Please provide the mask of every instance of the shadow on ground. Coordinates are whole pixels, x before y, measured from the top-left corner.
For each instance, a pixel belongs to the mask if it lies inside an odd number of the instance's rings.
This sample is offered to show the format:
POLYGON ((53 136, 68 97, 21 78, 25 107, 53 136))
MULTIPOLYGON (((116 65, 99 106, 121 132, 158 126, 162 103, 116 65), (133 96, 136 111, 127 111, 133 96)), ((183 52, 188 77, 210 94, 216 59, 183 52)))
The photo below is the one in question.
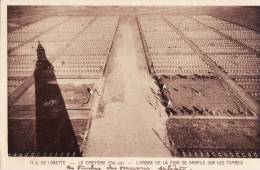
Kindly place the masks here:
POLYGON ((36 67, 34 72, 35 82, 36 111, 36 141, 37 151, 40 156, 48 155, 71 156, 81 156, 80 151, 68 114, 62 94, 55 76, 54 69, 53 65, 49 62, 46 56, 45 50, 41 44, 39 43, 37 50, 37 55, 38 59, 36 63, 36 67))

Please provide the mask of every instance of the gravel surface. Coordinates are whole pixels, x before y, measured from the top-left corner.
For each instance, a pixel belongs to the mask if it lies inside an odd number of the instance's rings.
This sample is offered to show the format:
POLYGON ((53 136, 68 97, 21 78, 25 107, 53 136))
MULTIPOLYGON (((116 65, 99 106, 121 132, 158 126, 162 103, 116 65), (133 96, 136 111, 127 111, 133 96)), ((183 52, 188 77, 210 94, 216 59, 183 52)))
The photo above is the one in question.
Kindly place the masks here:
POLYGON ((88 148, 84 156, 167 156, 171 156, 170 153, 153 131, 153 129, 158 133, 164 142, 167 142, 165 125, 166 115, 163 108, 153 95, 150 89, 158 90, 153 80, 149 75, 146 69, 145 57, 143 55, 141 42, 137 29, 135 18, 126 16, 121 18, 118 30, 112 51, 113 56, 112 56, 104 88, 103 100, 105 107, 103 113, 104 117, 93 120, 89 135, 88 148))

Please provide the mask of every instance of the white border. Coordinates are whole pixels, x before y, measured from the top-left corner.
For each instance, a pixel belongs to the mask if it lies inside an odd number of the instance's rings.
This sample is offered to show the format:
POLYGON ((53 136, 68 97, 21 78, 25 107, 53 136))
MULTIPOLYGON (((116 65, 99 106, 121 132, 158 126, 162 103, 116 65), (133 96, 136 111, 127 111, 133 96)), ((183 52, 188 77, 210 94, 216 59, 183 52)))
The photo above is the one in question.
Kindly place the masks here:
POLYGON ((2 1, 4 5, 68 5, 72 6, 83 5, 96 5, 100 6, 109 5, 116 5, 121 6, 119 5, 128 6, 168 6, 172 5, 177 6, 255 6, 260 5, 260 1, 254 0, 201 0, 73 0, 22 0, 4 0, 2 1))
MULTIPOLYGON (((188 160, 213 160, 208 158, 206 159, 182 158, 137 158, 92 158, 58 158, 60 157, 52 158, 51 157, 45 158, 40 158, 8 157, 7 152, 7 84, 7 19, 7 5, 45 5, 76 6, 82 5, 97 6, 108 6, 112 5, 125 6, 171 6, 169 5, 176 6, 260 6, 260 1, 254 0, 238 0, 234 1, 228 0, 183 0, 176 1, 166 0, 107 0, 40 0, 13 0, 5 1, 5 0, 1 2, 1 37, 0 78, 0 95, 1 93, 0 101, 0 105, 1 111, 0 116, 1 120, 0 127, 1 128, 0 135, 0 150, 1 148, 0 157, 0 169, 7 170, 16 170, 20 169, 24 170, 47 169, 66 169, 61 166, 40 166, 38 167, 29 165, 29 160, 64 160, 70 162, 75 162, 79 160, 106 160, 123 161, 127 162, 128 161, 135 162, 135 160, 173 160, 177 161, 188 160)), ((212 170, 228 169, 243 170, 247 169, 254 170, 260 170, 260 159, 214 159, 219 161, 232 160, 243 160, 245 165, 236 167, 237 166, 226 167, 228 166, 211 166, 210 169, 212 170)), ((209 169, 209 167, 205 166, 190 166, 192 170, 199 169, 209 169)))

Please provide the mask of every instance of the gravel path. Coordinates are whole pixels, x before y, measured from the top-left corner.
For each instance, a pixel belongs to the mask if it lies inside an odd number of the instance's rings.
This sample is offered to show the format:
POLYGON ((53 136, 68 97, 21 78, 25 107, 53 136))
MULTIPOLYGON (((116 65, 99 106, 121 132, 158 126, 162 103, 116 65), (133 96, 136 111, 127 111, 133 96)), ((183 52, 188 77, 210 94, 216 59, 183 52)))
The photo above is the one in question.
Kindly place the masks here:
POLYGON ((136 21, 134 17, 128 16, 121 16, 119 26, 116 35, 112 51, 112 56, 108 65, 108 73, 106 79, 103 96, 102 97, 102 103, 105 107, 101 118, 93 119, 89 135, 86 152, 85 151, 84 156, 136 156, 167 157, 171 156, 170 152, 161 141, 168 142, 165 126, 166 114, 163 107, 158 100, 154 97, 153 90, 156 92, 158 90, 153 80, 148 73, 144 55, 136 21), (155 134, 158 133, 160 138, 155 134))

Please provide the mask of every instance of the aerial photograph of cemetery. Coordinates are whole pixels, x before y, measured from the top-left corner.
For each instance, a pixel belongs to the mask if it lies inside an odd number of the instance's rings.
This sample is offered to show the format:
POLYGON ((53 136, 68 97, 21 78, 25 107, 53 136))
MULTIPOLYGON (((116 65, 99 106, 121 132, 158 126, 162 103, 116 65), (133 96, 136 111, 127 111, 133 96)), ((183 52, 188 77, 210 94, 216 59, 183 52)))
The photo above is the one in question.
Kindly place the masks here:
POLYGON ((8 5, 7 10, 7 51, 8 125, 8 156, 91 157, 141 157, 254 158, 260 158, 260 37, 260 7, 218 6, 108 6, 16 6, 8 5))

